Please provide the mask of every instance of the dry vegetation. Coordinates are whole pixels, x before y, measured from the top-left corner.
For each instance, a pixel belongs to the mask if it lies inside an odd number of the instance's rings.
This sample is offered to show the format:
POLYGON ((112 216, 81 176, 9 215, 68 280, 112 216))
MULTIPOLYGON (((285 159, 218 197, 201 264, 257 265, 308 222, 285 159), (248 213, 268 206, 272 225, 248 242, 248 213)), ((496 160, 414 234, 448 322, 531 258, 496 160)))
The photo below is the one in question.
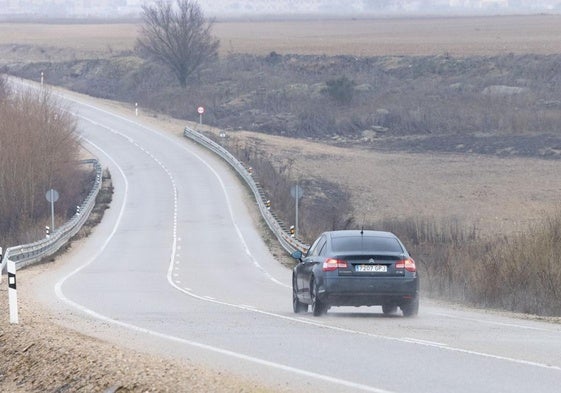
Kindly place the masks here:
POLYGON ((59 192, 60 199, 56 204, 57 217, 56 225, 73 215, 86 187, 84 183, 86 179, 77 162, 79 151, 79 143, 75 130, 74 120, 69 114, 57 106, 55 101, 46 90, 40 93, 27 91, 12 93, 4 79, 0 79, 0 167, 0 244, 5 247, 35 241, 44 236, 44 225, 50 225, 50 207, 45 197, 46 191, 52 188, 59 192))

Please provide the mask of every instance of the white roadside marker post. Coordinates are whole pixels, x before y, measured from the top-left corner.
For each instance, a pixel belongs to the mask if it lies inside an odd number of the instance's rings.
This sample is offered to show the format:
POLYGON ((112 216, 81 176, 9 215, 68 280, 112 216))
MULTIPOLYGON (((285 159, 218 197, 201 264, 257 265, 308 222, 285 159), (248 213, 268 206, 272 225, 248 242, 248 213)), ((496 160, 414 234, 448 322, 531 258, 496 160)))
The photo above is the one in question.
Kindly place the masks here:
POLYGON ((8 280, 9 290, 8 288, 9 296, 9 303, 10 319, 10 323, 15 324, 19 324, 18 315, 17 299, 16 282, 16 267, 15 262, 8 259, 7 262, 8 280))

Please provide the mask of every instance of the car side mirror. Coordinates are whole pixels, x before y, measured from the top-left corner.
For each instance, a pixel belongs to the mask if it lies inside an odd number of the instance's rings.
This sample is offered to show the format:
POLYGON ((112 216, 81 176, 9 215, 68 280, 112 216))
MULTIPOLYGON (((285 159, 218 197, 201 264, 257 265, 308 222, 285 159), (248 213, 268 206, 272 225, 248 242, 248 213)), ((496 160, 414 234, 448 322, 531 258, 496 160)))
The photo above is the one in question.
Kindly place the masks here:
POLYGON ((299 260, 301 260, 303 255, 302 251, 298 250, 297 250, 295 251, 291 254, 292 259, 293 258, 299 260))

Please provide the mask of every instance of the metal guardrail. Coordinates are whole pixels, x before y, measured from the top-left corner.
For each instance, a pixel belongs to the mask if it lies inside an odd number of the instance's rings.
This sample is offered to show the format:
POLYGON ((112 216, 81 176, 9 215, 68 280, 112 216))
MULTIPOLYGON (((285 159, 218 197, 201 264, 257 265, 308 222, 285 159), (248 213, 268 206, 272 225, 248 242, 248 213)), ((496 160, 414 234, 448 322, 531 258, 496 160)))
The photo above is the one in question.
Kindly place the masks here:
POLYGON ((95 159, 80 161, 85 164, 91 164, 94 166, 96 173, 95 181, 91 191, 80 206, 79 211, 71 219, 51 233, 49 237, 33 243, 11 247, 7 249, 0 267, 0 273, 3 271, 8 259, 15 262, 17 269, 33 264, 44 258, 53 254, 80 230, 94 207, 96 198, 101 187, 102 181, 102 169, 100 163, 95 159))
POLYGON ((209 138, 199 133, 188 127, 184 128, 184 136, 190 139, 217 154, 233 167, 236 171, 248 185, 253 193, 257 202, 260 212, 268 226, 277 238, 283 248, 289 253, 298 250, 305 251, 310 246, 292 237, 266 206, 266 200, 261 189, 255 181, 250 173, 244 165, 227 150, 209 138))

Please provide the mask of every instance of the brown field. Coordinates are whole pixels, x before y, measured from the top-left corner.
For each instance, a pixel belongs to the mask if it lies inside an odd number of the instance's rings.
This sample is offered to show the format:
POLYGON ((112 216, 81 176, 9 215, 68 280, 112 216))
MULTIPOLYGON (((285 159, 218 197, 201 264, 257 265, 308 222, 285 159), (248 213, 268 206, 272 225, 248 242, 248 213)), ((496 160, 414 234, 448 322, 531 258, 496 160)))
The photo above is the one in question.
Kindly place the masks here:
POLYGON ((447 53, 456 56, 479 55, 491 55, 511 53, 540 53, 545 54, 561 52, 561 16, 529 16, 422 18, 326 20, 253 22, 249 23, 234 22, 216 23, 215 32, 221 40, 223 51, 269 54, 272 50, 282 54, 288 53, 329 55, 348 54, 360 56, 397 55, 439 55, 447 53))
MULTIPOLYGON (((396 55, 435 55, 448 54, 456 56, 536 53, 541 54, 561 53, 561 15, 533 15, 529 16, 426 17, 406 18, 280 20, 217 21, 214 27, 215 34, 221 41, 221 54, 236 53, 269 54, 272 50, 282 54, 323 54, 330 55, 347 54, 361 56, 396 55)), ((81 52, 93 52, 97 55, 111 51, 133 49, 139 25, 131 24, 57 24, 17 23, 0 23, 0 45, 13 44, 25 44, 74 49, 81 52)))
POLYGON ((509 235, 525 231, 561 206, 561 160, 548 161, 529 158, 503 158, 470 154, 436 154, 388 153, 377 152, 363 148, 337 147, 315 142, 310 142, 249 132, 236 133, 231 137, 251 141, 280 162, 289 158, 294 160, 293 165, 294 176, 303 179, 314 177, 325 179, 338 184, 349 190, 355 218, 358 224, 387 219, 433 219, 442 224, 456 218, 467 227, 475 226, 481 236, 487 238, 493 235, 509 235))
MULTIPOLYGON (((390 217, 427 217, 443 220, 458 218, 467 224, 476 224, 483 234, 518 232, 559 206, 561 198, 561 161, 520 158, 501 158, 468 154, 423 154, 385 153, 370 151, 367 142, 362 149, 337 147, 253 133, 236 133, 238 138, 263 139, 261 146, 272 154, 272 158, 280 161, 289 157, 294 158, 295 173, 302 177, 318 177, 339 183, 351 190, 355 219, 370 221, 390 217)), ((225 21, 216 23, 215 31, 221 40, 223 53, 240 52, 266 54, 273 50, 279 53, 312 53, 370 55, 427 55, 448 53, 454 55, 491 55, 509 53, 561 53, 561 16, 537 15, 526 16, 386 19, 270 21, 225 21)), ((33 24, 6 24, 0 24, 0 44, 29 44, 71 49, 98 55, 109 51, 132 48, 137 28, 134 24, 80 25, 33 24)), ((178 133, 183 121, 172 122, 178 133)))

